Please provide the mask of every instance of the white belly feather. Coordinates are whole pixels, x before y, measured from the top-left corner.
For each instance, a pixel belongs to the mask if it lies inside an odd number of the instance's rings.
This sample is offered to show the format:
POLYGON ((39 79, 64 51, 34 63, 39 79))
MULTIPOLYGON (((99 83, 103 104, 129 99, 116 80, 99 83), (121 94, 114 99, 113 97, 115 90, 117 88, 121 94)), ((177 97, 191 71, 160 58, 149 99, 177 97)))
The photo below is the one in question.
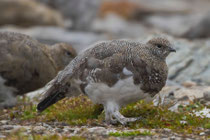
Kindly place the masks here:
POLYGON ((95 103, 103 104, 108 102, 111 101, 118 103, 121 106, 137 101, 141 99, 144 99, 150 96, 148 93, 145 93, 141 90, 139 85, 135 85, 133 82, 133 78, 131 77, 129 77, 129 78, 121 80, 118 81, 114 86, 110 87, 103 83, 90 83, 86 86, 85 91, 90 99, 95 103))

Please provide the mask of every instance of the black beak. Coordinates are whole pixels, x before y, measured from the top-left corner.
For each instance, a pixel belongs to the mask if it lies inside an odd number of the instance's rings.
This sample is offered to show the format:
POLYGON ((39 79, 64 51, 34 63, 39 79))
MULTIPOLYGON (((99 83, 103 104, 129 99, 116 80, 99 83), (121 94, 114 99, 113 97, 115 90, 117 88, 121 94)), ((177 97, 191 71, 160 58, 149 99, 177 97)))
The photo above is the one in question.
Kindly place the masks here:
POLYGON ((174 48, 170 47, 169 50, 171 52, 176 52, 176 50, 174 48))

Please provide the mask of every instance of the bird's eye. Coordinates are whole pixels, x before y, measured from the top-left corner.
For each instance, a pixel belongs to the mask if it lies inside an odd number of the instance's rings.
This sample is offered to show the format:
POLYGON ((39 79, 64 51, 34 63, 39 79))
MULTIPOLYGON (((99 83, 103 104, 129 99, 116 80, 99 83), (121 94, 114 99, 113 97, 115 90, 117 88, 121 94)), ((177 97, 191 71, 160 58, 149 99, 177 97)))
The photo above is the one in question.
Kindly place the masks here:
POLYGON ((69 56, 73 55, 68 51, 67 51, 64 53, 68 56, 69 56))
POLYGON ((157 45, 158 48, 162 48, 162 46, 161 45, 157 45))

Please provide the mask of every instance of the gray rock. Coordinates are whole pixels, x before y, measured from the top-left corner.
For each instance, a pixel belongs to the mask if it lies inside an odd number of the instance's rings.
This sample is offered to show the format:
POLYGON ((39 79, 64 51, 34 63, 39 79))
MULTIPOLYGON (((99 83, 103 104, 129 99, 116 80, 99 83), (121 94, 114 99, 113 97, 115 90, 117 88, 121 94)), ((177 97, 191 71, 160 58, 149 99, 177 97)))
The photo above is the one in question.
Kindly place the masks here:
POLYGON ((144 26, 140 23, 136 22, 130 22, 124 19, 118 15, 114 14, 108 14, 103 18, 95 20, 92 26, 92 30, 98 32, 103 32, 107 33, 113 38, 136 38, 140 36, 143 37, 149 34, 150 29, 144 26))
POLYGON ((195 22, 193 21, 197 19, 195 15, 194 16, 180 15, 173 16, 171 15, 161 16, 163 15, 154 15, 146 18, 144 22, 149 25, 156 29, 158 29, 164 32, 166 32, 170 34, 178 36, 182 34, 188 30, 190 25, 193 25, 191 24, 195 22))
POLYGON ((190 38, 188 39, 203 38, 210 37, 210 30, 209 26, 210 22, 210 12, 208 12, 204 17, 198 20, 200 22, 196 22, 192 25, 191 26, 189 29, 190 30, 188 30, 184 33, 183 34, 181 37, 190 38))
POLYGON ((210 91, 206 91, 208 92, 204 92, 204 99, 208 101, 210 101, 210 91))
POLYGON ((64 17, 69 18, 72 20, 73 24, 73 29, 80 30, 89 30, 93 20, 96 18, 101 2, 101 0, 38 0, 43 3, 44 3, 53 8, 56 9, 61 12, 64 16, 64 17))
POLYGON ((0 133, 0 138, 6 138, 6 136, 5 136, 1 134, 0 133))
POLYGON ((208 93, 206 92, 210 91, 210 87, 208 86, 196 86, 190 87, 172 86, 165 86, 160 93, 155 97, 153 101, 154 105, 159 105, 168 106, 171 111, 177 112, 178 110, 179 105, 186 106, 184 105, 189 105, 191 101, 198 100, 205 98, 205 94, 203 93, 208 93))
POLYGON ((12 125, 5 125, 1 126, 1 129, 6 130, 10 130, 14 129, 14 126, 12 125))
POLYGON ((178 53, 170 55, 168 60, 169 72, 169 79, 177 82, 182 83, 186 81, 192 81, 198 84, 210 84, 210 58, 209 53, 210 49, 209 44, 210 46, 210 40, 196 41, 191 42, 183 40, 175 40, 174 38, 174 45, 178 53))
POLYGON ((64 26, 64 21, 60 13, 35 1, 29 0, 1 0, 0 3, 0 25, 11 24, 13 24, 26 27, 30 26, 39 25, 44 25, 64 26))
POLYGON ((39 132, 46 130, 46 128, 42 126, 35 126, 33 129, 34 131, 39 132))

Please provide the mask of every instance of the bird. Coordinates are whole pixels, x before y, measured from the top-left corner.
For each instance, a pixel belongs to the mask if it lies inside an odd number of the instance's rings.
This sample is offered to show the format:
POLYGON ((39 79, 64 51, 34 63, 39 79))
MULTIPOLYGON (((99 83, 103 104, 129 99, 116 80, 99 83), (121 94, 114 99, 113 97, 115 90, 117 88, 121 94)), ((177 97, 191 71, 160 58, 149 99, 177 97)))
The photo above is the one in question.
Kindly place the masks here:
POLYGON ((105 113, 105 120, 107 124, 113 124, 120 123, 123 125, 140 119, 142 117, 132 118, 126 118, 120 113, 120 109, 130 103, 150 97, 154 97, 164 86, 166 82, 168 73, 168 68, 166 62, 166 57, 172 52, 176 52, 169 40, 165 37, 157 36, 159 37, 154 37, 145 43, 128 40, 118 40, 104 41, 94 44, 82 52, 67 65, 63 71, 59 72, 55 78, 47 84, 48 88, 44 93, 42 98, 37 107, 38 112, 42 112, 47 108, 58 101, 66 97, 78 96, 79 92, 83 93, 89 97, 93 103, 103 105, 105 113))
MULTIPOLYGON (((0 32, 0 76, 4 84, 4 87, 9 87, 15 89, 13 93, 14 96, 26 94, 28 92, 33 91, 42 87, 56 76, 59 71, 65 68, 66 65, 77 55, 75 50, 70 44, 62 43, 55 44, 50 46, 50 45, 43 44, 39 42, 31 37, 20 33, 10 32, 0 32)), ((11 100, 10 95, 2 95, 12 92, 0 92, 0 97, 5 98, 0 101, 2 105, 6 102, 11 102, 8 100, 11 100)))

